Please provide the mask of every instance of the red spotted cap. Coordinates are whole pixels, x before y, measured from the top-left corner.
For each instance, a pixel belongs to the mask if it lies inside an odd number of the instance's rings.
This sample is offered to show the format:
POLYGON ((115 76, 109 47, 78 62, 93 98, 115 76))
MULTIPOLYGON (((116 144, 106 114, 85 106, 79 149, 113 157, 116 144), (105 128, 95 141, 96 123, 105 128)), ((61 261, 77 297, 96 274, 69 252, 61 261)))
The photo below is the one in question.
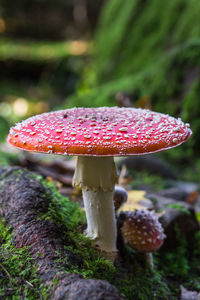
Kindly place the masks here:
POLYGON ((110 107, 103 107, 101 108, 76 108, 46 113, 29 118, 22 122, 11 128, 8 138, 8 142, 15 146, 24 150, 31 151, 57 154, 72 155, 105 156, 117 156, 143 154, 160 151, 174 147, 186 141, 192 133, 189 124, 184 124, 180 118, 176 119, 171 116, 143 109, 110 107))
POLYGON ((121 228, 123 238, 126 244, 132 248, 140 252, 151 252, 155 251, 159 249, 163 243, 165 236, 163 229, 156 217, 152 215, 149 211, 145 210, 137 210, 133 211, 124 213, 126 217, 124 221, 122 229, 121 228))

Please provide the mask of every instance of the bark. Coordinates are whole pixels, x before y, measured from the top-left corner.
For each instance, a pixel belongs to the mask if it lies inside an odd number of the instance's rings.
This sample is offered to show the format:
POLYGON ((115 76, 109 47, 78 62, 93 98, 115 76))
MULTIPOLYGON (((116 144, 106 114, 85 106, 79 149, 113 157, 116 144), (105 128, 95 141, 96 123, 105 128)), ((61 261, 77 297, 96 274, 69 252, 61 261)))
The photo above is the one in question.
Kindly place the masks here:
POLYGON ((14 233, 13 242, 16 247, 28 246, 30 253, 34 259, 38 267, 37 274, 47 286, 50 286, 55 278, 59 278, 59 283, 51 289, 51 299, 58 300, 64 299, 73 300, 82 300, 86 299, 95 300, 107 299, 114 300, 123 298, 115 287, 103 280, 87 279, 83 279, 81 275, 73 274, 67 274, 62 272, 62 267, 64 263, 56 261, 63 256, 67 256, 69 264, 81 266, 83 263, 81 257, 71 252, 64 249, 64 245, 69 245, 69 243, 64 237, 67 230, 65 226, 59 226, 51 221, 47 221, 39 218, 39 214, 47 212, 50 199, 49 200, 44 186, 26 171, 17 167, 0 167, 0 217, 4 217, 10 227, 11 226, 14 233), (20 176, 18 170, 22 170, 20 176))

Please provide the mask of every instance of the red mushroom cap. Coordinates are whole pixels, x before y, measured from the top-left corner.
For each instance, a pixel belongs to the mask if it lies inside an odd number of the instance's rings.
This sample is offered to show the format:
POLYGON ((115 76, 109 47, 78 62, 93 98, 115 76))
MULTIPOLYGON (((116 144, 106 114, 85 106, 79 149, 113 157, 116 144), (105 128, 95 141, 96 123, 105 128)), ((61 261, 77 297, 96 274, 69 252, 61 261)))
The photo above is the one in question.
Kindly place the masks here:
POLYGON ((73 155, 80 155, 103 156, 144 154, 174 147, 182 143, 188 139, 192 133, 188 124, 184 124, 180 119, 176 119, 167 115, 143 109, 110 107, 103 107, 101 108, 76 108, 46 113, 32 117, 22 122, 11 128, 8 141, 15 146, 24 150, 58 154, 73 155))
POLYGON ((152 215, 149 211, 145 210, 134 210, 136 211, 126 212, 126 217, 123 224, 122 229, 122 235, 125 242, 128 245, 132 248, 140 252, 151 252, 155 251, 159 249, 163 243, 165 236, 163 229, 157 218, 152 215))

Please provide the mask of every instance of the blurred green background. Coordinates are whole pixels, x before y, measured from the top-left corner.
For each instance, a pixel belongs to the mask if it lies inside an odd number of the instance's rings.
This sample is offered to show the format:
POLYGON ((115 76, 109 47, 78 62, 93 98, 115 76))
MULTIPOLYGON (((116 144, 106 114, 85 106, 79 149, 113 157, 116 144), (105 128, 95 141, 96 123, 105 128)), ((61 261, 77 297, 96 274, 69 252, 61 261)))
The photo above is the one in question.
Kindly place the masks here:
POLYGON ((51 110, 76 106, 131 106, 148 108, 182 118, 186 122, 190 122, 193 132, 192 138, 185 145, 162 154, 168 160, 181 166, 187 165, 192 168, 197 177, 200 173, 200 158, 199 154, 200 142, 199 134, 200 126, 200 0, 135 0, 131 1, 113 0, 104 1, 100 0, 31 0, 1 0, 0 7, 0 141, 4 142, 10 126, 16 122, 29 116, 51 110))

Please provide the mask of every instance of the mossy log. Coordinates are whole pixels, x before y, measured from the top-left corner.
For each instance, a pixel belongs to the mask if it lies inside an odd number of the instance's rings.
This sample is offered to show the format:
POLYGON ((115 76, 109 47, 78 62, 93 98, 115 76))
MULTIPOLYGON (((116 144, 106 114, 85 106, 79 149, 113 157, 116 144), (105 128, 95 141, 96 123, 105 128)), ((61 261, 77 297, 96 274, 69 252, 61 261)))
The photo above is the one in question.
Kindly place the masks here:
POLYGON ((78 265, 82 264, 81 258, 76 254, 71 251, 67 250, 65 246, 70 242, 66 240, 66 233, 68 229, 63 225, 59 225, 50 220, 46 220, 39 217, 43 214, 47 213, 49 206, 49 198, 45 186, 39 181, 29 172, 17 167, 0 167, 0 217, 6 219, 6 224, 12 228, 13 234, 13 245, 18 248, 27 246, 29 251, 37 266, 37 275, 48 288, 49 286, 47 299, 55 299, 82 300, 86 299, 95 300, 108 299, 113 300, 119 299, 124 299, 120 294, 117 289, 105 280, 84 279, 82 275, 68 273, 63 271, 63 267, 65 263, 62 257, 67 257, 68 264, 78 265))

